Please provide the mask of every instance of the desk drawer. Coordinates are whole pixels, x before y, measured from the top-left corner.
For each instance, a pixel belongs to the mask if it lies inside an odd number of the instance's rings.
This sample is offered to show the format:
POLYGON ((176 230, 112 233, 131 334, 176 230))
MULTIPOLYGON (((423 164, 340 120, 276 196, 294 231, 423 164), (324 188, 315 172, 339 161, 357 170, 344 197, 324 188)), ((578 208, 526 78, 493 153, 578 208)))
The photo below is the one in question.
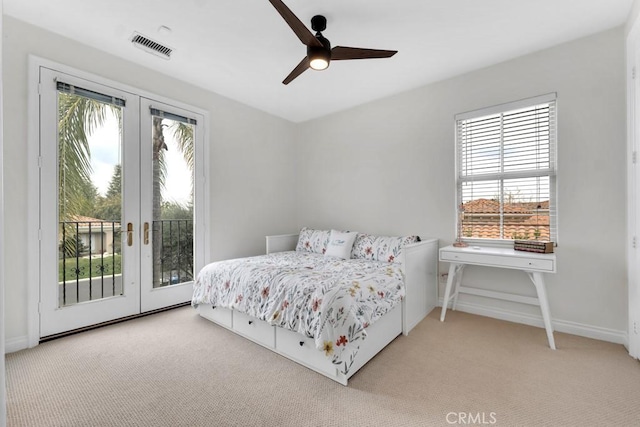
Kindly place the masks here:
POLYGON ((482 253, 481 249, 477 253, 440 251, 440 257, 441 261, 456 262, 468 264, 474 264, 493 267, 510 268, 532 271, 551 272, 555 271, 553 259, 544 259, 536 257, 504 256, 493 254, 482 253))
POLYGON ((234 311, 233 316, 233 329, 246 337, 259 343, 264 346, 271 348, 275 348, 275 327, 270 325, 267 323, 237 311, 234 311))

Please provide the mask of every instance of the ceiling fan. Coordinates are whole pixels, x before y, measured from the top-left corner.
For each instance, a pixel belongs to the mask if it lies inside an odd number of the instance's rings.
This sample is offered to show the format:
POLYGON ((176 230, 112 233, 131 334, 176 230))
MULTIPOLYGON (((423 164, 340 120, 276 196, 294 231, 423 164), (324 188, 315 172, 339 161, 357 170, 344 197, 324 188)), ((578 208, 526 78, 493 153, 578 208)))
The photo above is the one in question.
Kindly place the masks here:
POLYGON ((317 32, 314 36, 306 27, 281 0, 269 0, 291 28, 303 44, 307 45, 307 55, 293 70, 284 80, 283 84, 287 85, 293 80, 309 68, 316 70, 323 70, 327 68, 331 60, 345 60, 379 58, 387 58, 394 55, 398 52, 394 50, 382 50, 337 46, 332 49, 329 40, 324 37, 321 32, 326 29, 326 18, 321 15, 314 16, 311 20, 312 29, 317 32))

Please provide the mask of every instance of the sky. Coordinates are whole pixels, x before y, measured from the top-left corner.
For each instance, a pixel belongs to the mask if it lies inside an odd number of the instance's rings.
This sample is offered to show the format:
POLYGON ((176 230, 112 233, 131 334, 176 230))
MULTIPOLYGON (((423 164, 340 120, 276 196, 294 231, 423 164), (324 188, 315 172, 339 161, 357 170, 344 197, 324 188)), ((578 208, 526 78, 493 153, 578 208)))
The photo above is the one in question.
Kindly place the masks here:
MULTIPOLYGON (((119 141, 118 121, 110 111, 103 126, 97 129, 88 137, 91 153, 91 164, 93 172, 91 178, 100 195, 105 195, 114 170, 115 165, 119 164, 121 155, 119 141)), ((167 172, 163 194, 163 200, 176 202, 185 205, 191 200, 191 173, 178 149, 177 145, 170 132, 165 132, 165 139, 168 149, 165 153, 165 160, 167 172)))

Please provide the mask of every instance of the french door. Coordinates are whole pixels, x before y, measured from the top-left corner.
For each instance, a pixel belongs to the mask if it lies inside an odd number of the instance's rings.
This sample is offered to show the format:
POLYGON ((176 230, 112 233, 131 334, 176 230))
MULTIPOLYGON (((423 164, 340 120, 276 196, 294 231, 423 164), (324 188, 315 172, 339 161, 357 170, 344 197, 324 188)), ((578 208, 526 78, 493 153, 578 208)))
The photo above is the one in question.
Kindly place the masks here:
POLYGON ((185 302, 190 300, 197 257, 202 251, 194 240, 197 223, 195 197, 201 188, 193 179, 197 171, 196 154, 203 147, 203 135, 198 125, 201 115, 93 81, 40 67, 40 200, 40 244, 38 257, 40 273, 40 338, 185 302))
POLYGON ((194 181, 193 177, 195 154, 194 136, 197 132, 197 119, 192 115, 186 116, 184 111, 166 104, 143 98, 140 105, 141 141, 142 159, 140 163, 141 180, 143 190, 140 195, 142 228, 141 265, 141 312, 149 311, 189 300, 192 296, 194 273, 194 181))

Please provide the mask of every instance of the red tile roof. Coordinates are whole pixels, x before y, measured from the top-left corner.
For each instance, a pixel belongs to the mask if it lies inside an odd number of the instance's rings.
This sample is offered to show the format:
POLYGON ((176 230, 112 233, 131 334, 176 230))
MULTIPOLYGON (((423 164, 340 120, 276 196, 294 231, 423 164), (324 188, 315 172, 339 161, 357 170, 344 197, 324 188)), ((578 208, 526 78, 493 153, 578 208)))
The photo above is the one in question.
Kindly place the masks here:
MULTIPOLYGON (((496 214, 500 213, 500 202, 496 200, 482 199, 478 199, 465 203, 463 206, 465 213, 491 213, 496 214)), ((521 204, 511 203, 513 204, 505 204, 503 209, 505 213, 530 213, 531 209, 521 204)))
MULTIPOLYGON (((94 218, 86 216, 76 215, 71 215, 69 222, 78 223, 78 227, 84 227, 88 228, 90 224, 92 228, 93 227, 100 227, 100 223, 104 223, 103 228, 111 228, 112 222, 94 218)), ((117 227, 121 226, 118 221, 113 224, 117 227)))
MULTIPOLYGON (((550 227, 549 216, 544 214, 548 212, 549 204, 548 200, 541 202, 528 202, 505 204, 503 209, 506 214, 504 218, 504 239, 525 240, 529 239, 550 240, 550 227)), ((463 204, 464 213, 462 237, 470 238, 483 238, 500 239, 500 222, 499 218, 500 206, 499 201, 486 199, 478 199, 463 204)))
MULTIPOLYGON (((500 213, 500 204, 498 200, 486 199, 478 199, 467 202, 463 205, 464 213, 491 213, 496 214, 500 213)), ((548 200, 540 203, 534 202, 529 202, 507 203, 504 204, 503 209, 505 213, 515 213, 530 214, 534 213, 536 209, 543 210, 548 210, 549 206, 548 200), (536 207, 540 205, 540 209, 536 207)))

